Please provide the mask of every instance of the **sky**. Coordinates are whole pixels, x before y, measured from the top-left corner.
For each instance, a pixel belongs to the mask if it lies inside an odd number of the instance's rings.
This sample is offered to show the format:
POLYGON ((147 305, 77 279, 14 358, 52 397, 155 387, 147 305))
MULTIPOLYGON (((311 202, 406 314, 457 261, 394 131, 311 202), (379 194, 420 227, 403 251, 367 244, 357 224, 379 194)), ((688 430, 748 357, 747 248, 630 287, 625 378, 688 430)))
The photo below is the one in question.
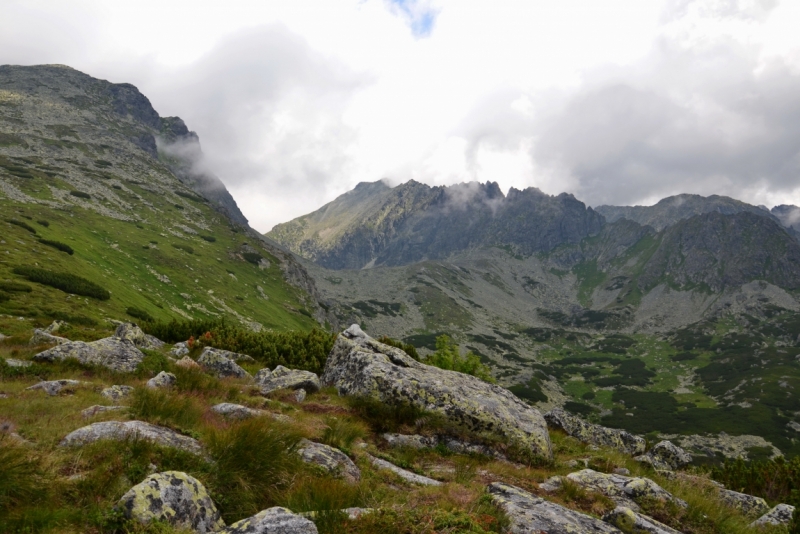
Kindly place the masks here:
POLYGON ((569 192, 588 204, 651 204, 677 193, 720 194, 763 205, 800 204, 800 4, 800 0, 274 0, 181 1, 175 0, 3 0, 0 6, 0 64, 66 64, 95 77, 137 85, 162 116, 180 116, 200 137, 206 165, 225 183, 253 227, 261 231, 314 210, 363 181, 385 180, 392 186, 412 179, 432 185, 495 180, 502 189, 536 187, 549 194, 569 192))

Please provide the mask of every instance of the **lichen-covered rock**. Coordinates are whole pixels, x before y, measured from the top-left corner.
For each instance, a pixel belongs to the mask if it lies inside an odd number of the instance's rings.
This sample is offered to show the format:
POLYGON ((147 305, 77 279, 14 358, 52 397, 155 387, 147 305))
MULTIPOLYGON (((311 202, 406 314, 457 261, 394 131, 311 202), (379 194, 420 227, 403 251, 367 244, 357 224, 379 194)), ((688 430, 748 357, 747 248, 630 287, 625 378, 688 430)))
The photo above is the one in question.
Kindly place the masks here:
POLYGON ((327 360, 322 380, 322 384, 335 386, 340 394, 367 397, 392 405, 411 405, 440 414, 464 428, 477 432, 489 432, 506 439, 511 444, 536 455, 552 459, 552 450, 545 422, 539 411, 523 402, 507 390, 461 373, 444 370, 417 362, 401 350, 381 343, 364 334, 357 325, 353 325, 338 337, 327 360))
POLYGON ((107 388, 106 388, 101 391, 101 395, 115 402, 117 402, 122 399, 132 394, 134 390, 133 386, 119 385, 113 385, 107 388))
POLYGON ((59 345, 71 342, 66 338, 54 335, 42 329, 35 329, 33 334, 29 342, 30 345, 35 345, 52 344, 59 345))
POLYGON ((645 454, 634 458, 638 462, 649 464, 655 469, 660 470, 676 470, 692 462, 692 456, 681 448, 675 445, 671 441, 664 440, 655 445, 652 449, 645 454))
POLYGON ((36 361, 61 361, 67 359, 75 359, 84 364, 103 366, 115 371, 128 372, 133 372, 139 364, 144 359, 144 355, 132 342, 114 337, 110 337, 87 343, 82 341, 71 341, 39 353, 32 358, 36 361))
POLYGON ((318 530, 313 522, 307 518, 293 513, 288 509, 280 507, 274 507, 262 511, 251 517, 237 522, 221 531, 225 534, 318 534, 318 530))
POLYGON ((252 376, 232 360, 225 355, 228 354, 236 354, 209 347, 206 347, 196 362, 207 370, 212 372, 221 378, 231 377, 240 378, 249 378, 252 376))
POLYGON ((114 336, 120 339, 124 339, 133 343, 136 347, 146 349, 158 349, 164 346, 165 343, 157 338, 142 331, 136 324, 130 323, 123 323, 118 326, 115 331, 114 336))
POLYGON ((438 486, 442 484, 441 482, 421 475, 416 474, 401 468, 387 461, 377 458, 368 455, 372 465, 378 468, 388 470, 394 473, 402 479, 415 484, 430 486, 438 486))
POLYGON ((431 448, 442 446, 455 453, 462 454, 479 454, 500 459, 507 459, 503 454, 485 445, 477 443, 473 443, 447 436, 431 436, 409 435, 386 433, 381 436, 393 447, 407 447, 416 449, 431 448))
POLYGON ((71 432, 60 442, 59 446, 80 446, 102 440, 124 440, 130 438, 143 439, 164 446, 180 449, 197 455, 204 456, 202 447, 198 441, 190 437, 182 435, 170 429, 140 421, 107 421, 94 423, 71 432))
POLYGON ((124 409, 127 407, 119 406, 112 406, 94 405, 81 411, 81 415, 85 418, 92 417, 100 413, 124 409))
POLYGON ((618 506, 618 507, 604 515, 602 520, 616 527, 626 534, 681 534, 680 532, 654 519, 642 514, 640 514, 626 507, 618 506))
POLYGON ((386 433, 382 435, 383 439, 387 441, 390 446, 397 447, 406 447, 416 449, 433 448, 438 445, 438 438, 418 435, 409 435, 390 433, 386 433))
POLYGON ((7 358, 9 359, 5 359, 5 363, 10 367, 23 368, 30 367, 33 363, 29 361, 11 358, 7 358))
POLYGON ((506 531, 513 534, 621 534, 620 529, 589 516, 569 509, 545 500, 514 486, 500 482, 496 482, 489 485, 487 489, 495 504, 503 510, 510 520, 510 528, 506 531))
POLYGON ((317 375, 309 371, 289 369, 280 365, 273 370, 265 369, 260 370, 256 376, 256 383, 261 386, 261 393, 266 394, 272 391, 283 389, 288 389, 297 390, 302 389, 308 392, 317 392, 320 388, 320 380, 317 375))
POLYGON ((204 486, 197 480, 186 473, 175 471, 168 471, 151 475, 125 493, 117 504, 117 508, 128 518, 147 524, 153 521, 162 521, 179 528, 188 528, 200 534, 219 532, 225 526, 216 507, 204 486))
POLYGON ((643 477, 628 477, 620 475, 600 473, 590 469, 586 469, 566 475, 566 479, 586 488, 604 494, 619 505, 639 511, 638 503, 647 500, 661 500, 672 501, 684 507, 688 506, 685 502, 675 497, 653 481, 643 477))
POLYGON ((219 414, 232 419, 242 420, 244 419, 266 415, 269 413, 265 411, 251 408, 241 405, 230 403, 220 403, 211 407, 211 410, 219 414))
POLYGON ((170 354, 175 357, 178 358, 188 355, 190 351, 186 342, 177 342, 170 351, 170 354))
POLYGON ((242 362, 247 363, 254 363, 255 359, 248 355, 225 350, 211 347, 206 347, 203 352, 212 352, 227 359, 238 363, 242 362))
POLYGON ((359 469, 347 455, 337 449, 327 445, 313 442, 304 438, 300 443, 297 451, 304 462, 316 465, 331 474, 341 477, 348 482, 355 483, 360 480, 361 474, 359 469))
POLYGON ((146 386, 153 389, 169 387, 174 385, 177 381, 177 378, 174 374, 163 371, 161 371, 154 377, 147 381, 146 386))
POLYGON ((28 390, 43 390, 49 395, 54 396, 59 394, 62 389, 70 387, 77 387, 83 385, 84 383, 80 381, 69 379, 60 379, 62 380, 42 381, 25 389, 28 390))
POLYGON ((555 408, 543 415, 550 428, 562 430, 568 435, 582 442, 599 446, 610 447, 631 455, 639 455, 645 453, 646 442, 643 438, 622 430, 609 428, 587 422, 577 416, 571 414, 560 408, 555 408))
POLYGON ((295 402, 302 403, 305 399, 307 395, 307 393, 305 389, 301 388, 295 391, 294 396, 295 402))
POLYGON ((788 525, 791 521, 796 507, 786 504, 779 504, 771 510, 753 522, 750 526, 754 527, 772 525, 788 525))
POLYGON ((760 516, 766 514, 770 509, 766 501, 762 498, 726 489, 719 489, 719 495, 721 500, 731 507, 740 511, 743 515, 750 516, 760 516))

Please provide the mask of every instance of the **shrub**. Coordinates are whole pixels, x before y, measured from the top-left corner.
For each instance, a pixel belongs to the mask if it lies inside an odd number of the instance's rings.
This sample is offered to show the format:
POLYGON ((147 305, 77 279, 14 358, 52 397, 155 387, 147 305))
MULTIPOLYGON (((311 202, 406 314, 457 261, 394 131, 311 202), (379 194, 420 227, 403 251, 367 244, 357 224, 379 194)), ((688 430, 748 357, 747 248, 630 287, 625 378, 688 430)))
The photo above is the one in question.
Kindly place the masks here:
POLYGON ((70 255, 74 255, 74 250, 68 245, 57 241, 44 239, 40 238, 39 241, 40 243, 57 249, 70 255))
POLYGON ((198 196, 191 193, 185 192, 186 191, 174 190, 175 194, 183 198, 196 202, 204 202, 204 199, 198 196))
POLYGON ((10 301, 11 296, 8 294, 0 291, 0 303, 3 302, 7 302, 9 299, 10 301))
POLYGON ((132 317, 139 319, 143 321, 148 321, 150 322, 155 320, 147 311, 134 307, 128 307, 125 312, 132 317))
POLYGON ((6 219, 6 222, 15 225, 24 229, 34 234, 38 233, 35 229, 23 221, 20 221, 16 219, 6 219))
POLYGON ((289 486, 293 478, 302 468, 299 458, 295 451, 301 436, 282 425, 264 418, 256 418, 219 430, 212 430, 205 441, 208 450, 215 462, 210 483, 213 498, 220 508, 223 518, 228 522, 252 515, 261 510, 277 503, 281 492, 289 486))
POLYGON ((408 343, 404 343, 403 341, 395 340, 387 336, 383 336, 377 339, 380 342, 400 349, 417 361, 420 361, 420 357, 415 347, 408 343))
POLYGON ((28 293, 32 291, 32 287, 28 285, 17 282, 11 281, 0 281, 0 290, 10 292, 28 292, 28 293))
POLYGON ((378 400, 365 397, 347 397, 347 401, 352 410, 374 430, 379 433, 396 432, 404 427, 415 427, 425 422, 431 415, 424 410, 410 404, 405 404, 394 406, 386 404, 378 400))
POLYGON ((38 220, 37 223, 45 227, 49 227, 50 224, 49 221, 45 220, 38 220))
POLYGON ((27 266, 20 266, 13 269, 13 273, 23 276, 31 281, 56 288, 68 293, 91 297, 100 300, 106 300, 110 299, 110 293, 105 289, 93 282, 79 276, 68 273, 52 271, 40 268, 27 266))
POLYGON ((670 359, 675 362, 682 361, 697 359, 697 355, 691 352, 682 352, 677 354, 670 356, 670 359))
POLYGON ((246 252, 242 254, 243 257, 246 261, 255 265, 258 265, 263 258, 260 254, 256 253, 246 252))
POLYGON ((788 461, 780 457, 773 460, 745 462, 741 459, 732 460, 710 470, 712 478, 733 490, 764 498, 771 503, 785 503, 800 507, 800 457, 796 457, 788 461))
POLYGON ((91 199, 91 195, 87 193, 80 191, 70 191, 70 195, 80 198, 87 199, 91 199))
POLYGON ((194 253, 194 249, 190 246, 182 244, 177 244, 173 243, 172 246, 177 249, 189 253, 187 254, 192 254, 194 253))
POLYGON ((204 240, 208 242, 216 242, 216 238, 214 236, 208 235, 202 235, 201 233, 200 237, 204 240))
POLYGON ((482 364, 479 357, 470 351, 465 355, 461 357, 458 345, 453 342, 449 336, 444 335, 437 338, 436 343, 437 350, 426 359, 424 363, 438 367, 442 369, 455 371, 474 376, 490 383, 494 383, 495 381, 491 374, 490 370, 486 365, 482 364))

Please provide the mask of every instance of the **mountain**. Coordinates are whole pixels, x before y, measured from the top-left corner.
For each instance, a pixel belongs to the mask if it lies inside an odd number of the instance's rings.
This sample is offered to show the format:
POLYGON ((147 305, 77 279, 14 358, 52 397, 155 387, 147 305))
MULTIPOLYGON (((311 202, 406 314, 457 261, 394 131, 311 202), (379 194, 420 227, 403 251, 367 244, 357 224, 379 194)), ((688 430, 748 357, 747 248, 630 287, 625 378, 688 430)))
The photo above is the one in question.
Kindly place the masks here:
POLYGON ((604 216, 608 222, 613 222, 622 218, 628 219, 643 225, 649 225, 657 230, 661 230, 676 223, 681 220, 697 215, 713 212, 729 215, 741 212, 748 212, 778 220, 777 216, 763 208, 747 204, 738 200, 723 196, 713 195, 706 197, 690 194, 682 194, 664 198, 652 206, 619 206, 601 205, 594 209, 604 216))
POLYGON ((275 227, 266 235, 294 252, 330 269, 356 269, 365 267, 405 265, 424 260, 444 259, 453 254, 488 246, 508 246, 522 254, 546 252, 566 243, 576 243, 585 237, 598 232, 603 224, 603 218, 571 195, 549 196, 532 187, 521 191, 512 188, 506 197, 496 183, 479 184, 474 182, 446 187, 430 187, 412 180, 392 189, 381 182, 360 184, 352 191, 341 196, 313 213, 275 227))
POLYGON ((226 317, 256 329, 264 327, 308 329, 326 318, 325 310, 319 306, 314 282, 292 255, 272 245, 246 225, 246 220, 219 179, 203 170, 198 137, 177 117, 160 117, 146 97, 130 84, 114 84, 59 65, 25 67, 0 65, 0 259, 0 312, 26 317, 59 318, 84 322, 135 316, 161 319, 226 317), (111 297, 98 300, 78 290, 88 280, 111 297), (85 282, 67 284, 69 276, 77 276, 85 282), (51 274, 31 274, 31 269, 44 269, 51 274), (25 279, 48 282, 30 285, 25 279))

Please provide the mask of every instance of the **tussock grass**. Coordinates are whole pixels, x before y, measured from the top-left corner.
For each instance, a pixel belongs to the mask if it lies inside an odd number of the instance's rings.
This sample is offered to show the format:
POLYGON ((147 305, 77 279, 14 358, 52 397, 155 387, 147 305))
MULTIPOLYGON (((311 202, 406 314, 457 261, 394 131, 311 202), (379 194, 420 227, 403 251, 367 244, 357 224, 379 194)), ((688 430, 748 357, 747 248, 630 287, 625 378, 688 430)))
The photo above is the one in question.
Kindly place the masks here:
POLYGON ((49 478, 41 458, 27 447, 21 444, 5 432, 0 432, 0 517, 10 511, 13 507, 38 501, 45 499, 48 494, 49 478))
POLYGON ((175 428, 184 432, 196 429, 199 425, 203 415, 203 408, 197 400, 189 396, 177 395, 163 389, 152 389, 144 387, 135 388, 129 404, 129 413, 131 418, 143 420, 151 423, 175 428))
POLYGON ((368 429, 364 423, 344 417, 326 416, 324 420, 325 427, 320 438, 321 442, 341 450, 348 453, 356 441, 360 439, 364 439, 368 434, 368 429))

